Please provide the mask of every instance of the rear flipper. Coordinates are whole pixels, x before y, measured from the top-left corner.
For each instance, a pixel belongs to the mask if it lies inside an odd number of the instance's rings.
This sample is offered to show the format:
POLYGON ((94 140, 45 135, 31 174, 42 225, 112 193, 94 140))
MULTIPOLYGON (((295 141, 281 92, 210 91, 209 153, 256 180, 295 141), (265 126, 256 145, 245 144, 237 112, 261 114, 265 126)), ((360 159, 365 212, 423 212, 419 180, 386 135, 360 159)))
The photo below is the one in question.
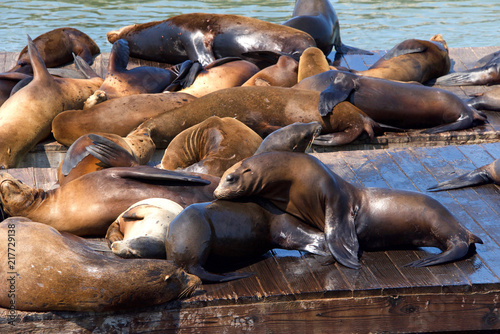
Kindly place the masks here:
POLYGON ((189 272, 189 273, 197 276, 204 282, 225 282, 238 279, 249 277, 255 274, 253 273, 244 273, 232 272, 228 273, 220 274, 211 273, 207 271, 199 265, 195 266, 191 266, 185 270, 189 272))
POLYGON ((494 182, 489 173, 485 170, 479 167, 478 169, 450 180, 442 182, 428 188, 427 191, 441 191, 466 187, 471 186, 480 185, 494 182))
POLYGON ((466 129, 472 127, 475 122, 487 122, 486 115, 483 113, 472 108, 471 107, 472 115, 468 114, 462 114, 455 122, 438 126, 424 130, 420 133, 433 134, 449 131, 452 131, 466 129))
POLYGON ((346 45, 342 43, 340 47, 336 46, 335 47, 336 52, 342 54, 358 54, 369 55, 373 55, 373 53, 369 51, 353 47, 346 45))
POLYGON ((465 241, 459 241, 452 244, 449 249, 439 254, 434 255, 418 260, 412 262, 405 265, 405 267, 422 267, 440 264, 460 259, 464 257, 468 253, 469 249, 469 244, 465 241))
POLYGON ((444 86, 474 85, 485 85, 497 83, 499 82, 498 75, 500 68, 499 64, 490 64, 480 68, 475 68, 467 71, 452 73, 441 77, 436 80, 436 84, 444 86))

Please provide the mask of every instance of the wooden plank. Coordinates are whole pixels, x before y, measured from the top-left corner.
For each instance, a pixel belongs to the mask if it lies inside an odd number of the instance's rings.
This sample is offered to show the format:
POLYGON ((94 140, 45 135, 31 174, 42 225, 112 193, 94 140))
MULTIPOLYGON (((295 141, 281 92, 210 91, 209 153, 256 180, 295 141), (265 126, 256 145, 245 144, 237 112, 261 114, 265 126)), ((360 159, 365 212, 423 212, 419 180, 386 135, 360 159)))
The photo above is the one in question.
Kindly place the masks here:
POLYGON ((40 188, 46 190, 48 190, 54 187, 57 182, 57 169, 53 168, 34 168, 33 171, 35 183, 34 185, 36 188, 40 188))

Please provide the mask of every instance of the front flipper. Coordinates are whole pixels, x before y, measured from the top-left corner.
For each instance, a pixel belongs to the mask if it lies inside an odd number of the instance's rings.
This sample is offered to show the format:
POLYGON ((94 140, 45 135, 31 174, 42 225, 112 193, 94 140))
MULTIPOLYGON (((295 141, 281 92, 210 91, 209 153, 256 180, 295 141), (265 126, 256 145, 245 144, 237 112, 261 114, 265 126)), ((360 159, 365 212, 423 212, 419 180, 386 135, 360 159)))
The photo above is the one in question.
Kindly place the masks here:
POLYGON ((347 100, 352 91, 355 90, 356 86, 355 80, 342 72, 338 72, 332 79, 333 79, 328 88, 320 93, 318 108, 320 115, 323 117, 327 115, 331 112, 336 105, 343 101, 347 100))
POLYGON ((115 167, 114 172, 118 176, 124 178, 129 178, 138 180, 151 181, 162 181, 166 182, 170 181, 177 182, 187 182, 191 185, 207 185, 211 183, 210 181, 203 179, 199 176, 189 174, 178 171, 163 170, 148 166, 135 166, 133 167, 115 167))
POLYGON ((225 282, 238 279, 249 277, 255 274, 253 273, 243 273, 233 272, 221 274, 217 274, 211 273, 207 271, 199 265, 189 267, 186 271, 187 271, 191 274, 198 276, 203 282, 225 282))
POLYGON ((109 245, 111 249, 111 244, 117 241, 122 241, 124 237, 123 233, 120 231, 120 227, 119 223, 115 220, 109 227, 105 236, 105 238, 108 242, 108 247, 109 245))
POLYGON ((106 138, 96 134, 89 134, 88 137, 92 141, 94 145, 89 145, 86 149, 90 154, 108 166, 113 167, 129 167, 138 165, 137 159, 125 149, 119 145, 112 141, 106 138))
POLYGON ((81 147, 76 140, 69 148, 63 160, 61 168, 61 172, 64 176, 68 176, 72 169, 76 167, 85 157, 89 155, 89 152, 85 149, 84 151, 81 147), (78 148, 82 152, 77 153, 78 148))
POLYGON ((190 87, 194 82, 199 73, 203 70, 202 66, 198 61, 194 62, 189 60, 184 62, 179 66, 177 67, 178 71, 178 75, 176 79, 164 90, 167 91, 177 91, 181 89, 190 87))
POLYGON ((73 54, 74 62, 76 69, 80 71, 85 77, 89 79, 97 77, 100 77, 90 66, 86 61, 79 56, 73 54))
POLYGON ((342 43, 339 47, 337 46, 335 46, 336 53, 339 54, 358 54, 369 55, 373 55, 373 53, 369 51, 350 46, 347 45, 342 43))
POLYGON ((119 39, 113 44, 110 55, 108 66, 108 72, 119 71, 126 71, 129 59, 129 53, 130 55, 128 43, 125 39, 119 39))
POLYGON ((419 41, 412 39, 411 40, 407 40, 400 43, 395 46, 390 50, 383 56, 383 59, 388 60, 395 57, 402 55, 416 53, 424 52, 427 48, 426 46, 422 45, 419 41))
POLYGON ((481 168, 478 169, 450 180, 442 182, 428 188, 427 191, 441 191, 479 185, 490 183, 494 182, 488 172, 481 168))

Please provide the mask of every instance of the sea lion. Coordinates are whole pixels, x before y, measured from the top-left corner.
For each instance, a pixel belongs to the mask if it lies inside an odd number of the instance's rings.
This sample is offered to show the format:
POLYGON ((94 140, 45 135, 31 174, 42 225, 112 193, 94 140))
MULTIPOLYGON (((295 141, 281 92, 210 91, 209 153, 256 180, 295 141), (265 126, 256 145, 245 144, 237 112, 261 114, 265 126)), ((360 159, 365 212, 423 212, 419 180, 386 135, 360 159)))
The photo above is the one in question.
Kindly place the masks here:
POLYGON ((165 244, 167 259, 205 281, 212 282, 222 282, 250 276, 252 274, 234 272, 219 274, 206 271, 205 266, 208 260, 216 257, 235 259, 261 255, 273 248, 279 248, 301 250, 320 255, 330 257, 323 233, 318 230, 307 225, 293 216, 282 211, 267 201, 241 201, 241 202, 218 200, 213 202, 193 204, 184 209, 170 224, 165 244))
POLYGON ((36 189, 22 183, 7 173, 0 173, 0 202, 6 214, 10 216, 22 216, 51 226, 62 232, 68 232, 78 235, 104 235, 110 224, 124 211, 131 205, 146 198, 157 197, 171 199, 184 207, 194 203, 207 201, 213 199, 212 193, 219 179, 208 175, 196 175, 174 171, 168 171, 146 166, 136 166, 134 167, 117 167, 105 169, 84 175, 60 187, 46 191, 42 189, 36 189))
POLYGON ((498 159, 491 163, 476 169, 470 172, 457 177, 447 181, 441 182, 436 185, 429 187, 426 191, 441 191, 461 188, 466 187, 492 183, 500 185, 500 160, 498 159))
POLYGON ((280 56, 276 64, 266 67, 255 74, 240 86, 268 86, 291 87, 297 83, 298 62, 290 56, 280 56))
POLYGON ((226 171, 214 193, 216 199, 234 199, 252 196, 259 196, 269 200, 279 208, 297 217, 324 232, 329 249, 336 260, 348 267, 356 269, 361 267, 358 261, 358 248, 367 249, 405 246, 436 247, 444 252, 407 264, 416 267, 432 265, 451 261, 461 258, 467 254, 471 243, 482 243, 481 239, 474 235, 462 226, 445 207, 431 197, 420 193, 380 188, 363 188, 352 185, 341 178, 316 158, 307 154, 284 152, 269 152, 250 157, 236 164, 226 171))
MULTIPOLYGON (((100 50, 96 43, 86 34, 74 28, 65 27, 52 30, 41 35, 34 39, 33 42, 39 53, 43 61, 47 67, 57 67, 73 61, 73 54, 78 55, 88 63, 92 63, 93 56, 100 53, 100 50)), ((31 74, 33 71, 28 45, 20 53, 18 57, 17 63, 9 72, 15 71, 27 74, 31 74)))
POLYGON ((63 145, 69 146, 76 140, 83 135, 90 133, 112 133, 120 136, 125 137, 139 125, 150 118, 163 113, 169 110, 177 108, 196 99, 195 97, 184 93, 169 93, 167 94, 160 93, 156 94, 142 94, 127 96, 106 101, 86 110, 68 110, 55 117, 52 123, 52 132, 56 140, 63 145))
POLYGON ((18 83, 24 79, 32 78, 31 75, 15 72, 9 72, 5 73, 0 73, 0 106, 10 97, 13 89, 18 83))
POLYGON ((298 70, 297 83, 308 77, 324 72, 328 71, 331 69, 326 57, 321 50, 315 47, 312 47, 305 50, 299 59, 298 70))
POLYGON ((340 35, 340 30, 339 21, 335 11, 331 4, 328 0, 296 0, 292 18, 282 24, 305 32, 313 37, 318 48, 322 50, 325 55, 329 55, 334 47, 338 54, 366 54, 371 55, 371 52, 348 46, 342 43, 340 35))
POLYGON ((109 227, 106 234, 111 249, 116 255, 126 258, 155 258, 166 259, 165 246, 165 241, 170 222, 183 210, 182 206, 170 200, 162 198, 150 198, 134 204, 121 214, 109 227))
POLYGON ((252 86, 230 88, 214 92, 198 99, 185 106, 152 118, 139 126, 150 128, 152 138, 157 148, 163 148, 167 146, 174 136, 189 127, 199 123, 211 116, 226 117, 233 117, 244 123, 262 137, 281 127, 298 122, 308 123, 316 121, 320 123, 324 134, 330 134, 331 138, 330 145, 339 145, 348 143, 357 138, 364 131, 373 136, 373 127, 378 125, 350 103, 340 104, 322 116, 318 113, 318 106, 320 93, 310 91, 279 87, 263 87, 252 86))
POLYGON ((363 71, 350 71, 358 75, 367 76, 391 80, 407 82, 418 82, 423 83, 447 74, 450 69, 450 61, 447 44, 442 35, 438 34, 431 37, 429 41, 414 39, 405 40, 395 46, 367 70, 363 71))
POLYGON ((488 92, 480 93, 475 95, 471 98, 465 102, 470 106, 478 110, 483 110, 500 111, 500 87, 496 87, 487 91, 488 92))
POLYGON ((218 58, 229 57, 240 57, 245 53, 256 51, 264 51, 294 55, 299 54, 308 47, 316 45, 312 37, 303 31, 253 18, 235 15, 223 14, 192 13, 173 16, 166 20, 127 26, 115 31, 107 32, 107 38, 110 44, 121 38, 128 40, 130 47, 130 55, 133 57, 172 64, 180 63, 186 60, 199 61, 204 67, 218 58))
POLYGON ((109 167, 129 167, 148 164, 155 151, 155 146, 151 139, 148 128, 133 131, 124 138, 114 134, 102 133, 84 135, 79 138, 70 146, 58 168, 58 184, 61 186, 85 174, 109 167), (114 150, 112 156, 108 155, 109 158, 106 164, 91 154, 93 145, 104 145, 109 146, 117 145, 122 148, 125 152, 114 150), (119 151, 119 155, 114 153, 119 151))
POLYGON ((404 83, 395 81, 358 75, 348 72, 331 70, 304 79, 292 88, 321 91, 320 106, 325 106, 325 113, 333 107, 337 101, 348 101, 357 107, 377 122, 400 128, 411 129, 429 128, 422 133, 437 133, 447 131, 465 129, 473 126, 474 121, 483 122, 487 119, 483 114, 470 107, 453 93, 442 89, 420 85, 404 83))
POLYGON ((472 69, 448 74, 438 78, 436 84, 444 86, 474 85, 490 85, 500 83, 500 50, 494 53, 484 57, 477 62, 476 66, 472 69))
POLYGON ((122 259, 109 252, 99 252, 92 249, 92 245, 85 239, 66 233, 61 233, 52 227, 23 218, 9 218, 0 225, 0 235, 5 241, 0 244, 0 256, 2 263, 0 293, 0 306, 16 310, 44 312, 49 311, 87 311, 102 312, 143 307, 160 304, 175 299, 191 295, 201 284, 200 279, 192 275, 164 260, 142 259, 122 259), (11 259, 12 248, 15 248, 15 260, 11 259))
POLYGON ((57 114, 68 109, 81 109, 85 100, 102 84, 102 78, 81 79, 54 78, 48 72, 32 40, 28 37, 28 49, 34 73, 33 80, 10 98, 0 107, 0 168, 15 167, 29 150, 42 140, 50 135, 52 121, 57 114))
POLYGON ((84 109, 88 109, 96 104, 106 100, 129 95, 153 93, 161 93, 178 76, 172 70, 149 66, 141 66, 128 70, 127 67, 129 59, 129 46, 126 40, 120 39, 115 42, 111 50, 107 71, 103 84, 99 88, 85 103, 84 109))
POLYGON ((246 125, 236 119, 228 117, 220 118, 216 116, 212 116, 204 121, 185 130, 175 136, 166 149, 160 164, 161 168, 170 170, 181 169, 187 171, 208 174, 220 177, 226 169, 233 165, 237 162, 252 155, 259 147, 262 141, 261 137, 246 125))

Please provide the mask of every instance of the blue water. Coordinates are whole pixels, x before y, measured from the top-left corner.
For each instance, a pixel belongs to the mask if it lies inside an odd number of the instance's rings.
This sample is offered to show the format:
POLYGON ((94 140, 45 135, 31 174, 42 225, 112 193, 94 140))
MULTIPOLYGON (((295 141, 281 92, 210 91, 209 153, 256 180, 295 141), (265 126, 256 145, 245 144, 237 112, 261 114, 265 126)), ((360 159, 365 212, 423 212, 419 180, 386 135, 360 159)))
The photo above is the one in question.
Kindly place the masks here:
MULTIPOLYGON (((86 33, 97 42, 102 52, 110 52, 110 45, 105 38, 106 32, 131 24, 160 20, 183 13, 206 12, 246 15, 276 23, 281 23, 290 18, 296 0, 240 0, 224 1, 220 0, 144 1, 110 0, 22 1, 0 0, 0 51, 20 51, 26 44, 26 33, 33 38, 47 31, 64 26, 74 27, 86 33)), ((406 39, 412 38, 427 39, 437 33, 441 33, 450 47, 459 47, 500 46, 499 32, 500 0, 407 1, 331 0, 340 21, 342 41, 346 44, 369 50, 387 49, 406 39)))

